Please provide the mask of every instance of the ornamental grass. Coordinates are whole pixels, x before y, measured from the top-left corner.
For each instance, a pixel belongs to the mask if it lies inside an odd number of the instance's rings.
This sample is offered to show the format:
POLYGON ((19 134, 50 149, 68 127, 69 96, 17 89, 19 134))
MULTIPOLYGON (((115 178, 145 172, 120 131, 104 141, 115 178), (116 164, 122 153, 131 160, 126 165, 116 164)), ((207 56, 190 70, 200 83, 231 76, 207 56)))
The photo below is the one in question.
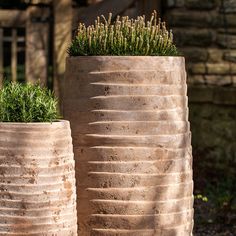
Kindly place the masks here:
POLYGON ((179 54, 177 49, 173 42, 173 34, 171 30, 167 30, 165 22, 162 22, 160 18, 157 18, 157 13, 154 11, 149 21, 145 21, 145 16, 140 16, 135 19, 131 19, 127 16, 122 17, 118 16, 114 22, 112 22, 112 13, 110 13, 107 20, 103 15, 97 18, 94 25, 87 26, 80 22, 77 32, 68 49, 69 56, 109 55, 120 56, 178 56, 179 54))

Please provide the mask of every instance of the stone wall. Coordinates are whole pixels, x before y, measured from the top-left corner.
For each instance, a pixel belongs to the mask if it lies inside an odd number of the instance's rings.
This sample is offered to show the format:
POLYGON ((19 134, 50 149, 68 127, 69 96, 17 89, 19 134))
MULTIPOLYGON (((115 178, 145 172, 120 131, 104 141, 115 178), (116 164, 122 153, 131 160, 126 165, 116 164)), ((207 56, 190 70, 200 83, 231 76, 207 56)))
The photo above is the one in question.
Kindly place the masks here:
POLYGON ((190 84, 219 85, 236 86, 236 0, 168 0, 166 8, 167 11, 166 18, 170 28, 172 28, 175 36, 176 43, 185 57, 186 57, 189 75, 188 80, 190 84))
POLYGON ((190 110, 190 116, 193 138, 193 149, 196 158, 200 158, 203 165, 210 167, 207 171, 212 170, 216 172, 221 168, 223 173, 229 173, 231 168, 236 162, 236 0, 167 0, 164 7, 165 11, 165 19, 168 23, 169 27, 173 29, 175 40, 178 47, 185 57, 188 75, 190 110))
MULTIPOLYGON (((194 155, 195 179, 199 183, 199 173, 201 174, 200 178, 206 178, 206 181, 219 179, 223 180, 235 178, 236 150, 236 92, 235 88, 219 87, 189 87, 190 111, 190 116, 192 136, 193 151, 194 155), (210 175, 212 179, 208 179, 210 175)), ((199 187, 197 183, 196 185, 197 189, 199 187)))

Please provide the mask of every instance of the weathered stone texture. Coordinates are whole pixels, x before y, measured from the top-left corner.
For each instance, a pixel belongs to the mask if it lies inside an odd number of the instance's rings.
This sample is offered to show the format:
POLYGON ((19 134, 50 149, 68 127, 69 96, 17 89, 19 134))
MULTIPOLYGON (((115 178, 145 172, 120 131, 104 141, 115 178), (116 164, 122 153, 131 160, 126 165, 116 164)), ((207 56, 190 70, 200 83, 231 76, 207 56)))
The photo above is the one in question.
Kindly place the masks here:
POLYGON ((206 61, 214 63, 222 62, 223 56, 223 50, 222 50, 215 48, 209 48, 208 51, 208 60, 206 61))
POLYGON ((236 87, 236 76, 232 76, 232 82, 234 87, 236 87))
MULTIPOLYGON (((230 105, 235 106, 236 104, 236 92, 235 88, 226 88, 222 89, 218 91, 216 90, 214 94, 214 100, 213 100, 215 104, 228 105, 230 105)), ((235 122, 235 120, 232 120, 232 122, 235 122)))
POLYGON ((212 87, 206 86, 191 86, 189 89, 189 101, 193 103, 198 102, 205 103, 209 103, 221 105, 236 106, 236 89, 232 87, 230 88, 226 87, 214 86, 216 87, 210 86, 212 87), (198 95, 201 94, 201 96, 198 95))
POLYGON ((189 26, 196 27, 202 27, 202 25, 209 25, 213 24, 214 21, 212 20, 214 19, 209 13, 205 12, 201 14, 200 15, 198 11, 195 11, 191 12, 191 20, 189 20, 189 15, 190 15, 188 11, 182 11, 184 10, 178 11, 173 10, 172 12, 171 10, 167 16, 167 22, 172 22, 172 25, 175 27, 182 27, 186 26, 191 27, 189 26))
POLYGON ((185 6, 190 9, 196 9, 205 10, 209 10, 215 8, 217 5, 217 0, 203 0, 205 1, 199 0, 201 1, 197 0, 185 0, 185 6))
POLYGON ((223 59, 224 57, 224 60, 231 62, 236 63, 236 50, 229 50, 231 51, 226 51, 224 54, 223 59))
POLYGON ((177 8, 182 7, 183 7, 185 3, 183 2, 186 0, 167 0, 166 3, 167 7, 171 7, 169 8, 175 7, 179 7, 177 8))
POLYGON ((205 47, 209 46, 214 42, 215 38, 215 33, 212 31, 211 31, 204 29, 197 29, 199 30, 193 29, 188 29, 182 30, 173 28, 173 30, 175 37, 176 44, 180 47, 183 46, 194 46, 205 47))
POLYGON ((217 22, 218 26, 223 28, 225 27, 229 28, 227 27, 235 27, 236 25, 235 14, 226 14, 228 15, 222 14, 218 14, 218 20, 217 22))
POLYGON ((195 64, 188 64, 187 66, 188 70, 191 75, 198 74, 206 74, 206 65, 203 63, 197 63, 195 64))
POLYGON ((232 80, 231 76, 227 76, 213 75, 206 75, 204 76, 205 80, 205 84, 212 85, 217 85, 221 86, 230 85, 232 84, 232 80))
POLYGON ((188 75, 187 80, 188 84, 191 84, 200 85, 205 83, 205 79, 203 75, 188 75))
POLYGON ((198 62, 206 62, 208 59, 208 51, 204 48, 193 47, 189 47, 187 48, 183 48, 181 49, 181 53, 183 53, 185 55, 186 63, 195 62, 193 63, 198 62))
POLYGON ((224 0, 223 2, 223 6, 222 11, 226 12, 227 13, 236 13, 236 1, 234 0, 224 0))
POLYGON ((230 71, 230 64, 226 63, 214 63, 216 64, 211 63, 207 63, 206 66, 206 74, 221 75, 226 75, 231 74, 230 71))
POLYGON ((189 92, 188 90, 189 97, 189 101, 194 103, 195 102, 205 103, 212 102, 213 100, 214 95, 214 91, 212 89, 208 88, 202 89, 204 88, 203 84, 202 86, 190 87, 189 92), (198 95, 201 93, 201 96, 198 95))
POLYGON ((225 34, 218 34, 217 37, 217 42, 220 47, 225 48, 229 48, 236 49, 236 35, 228 34, 229 35, 225 34))

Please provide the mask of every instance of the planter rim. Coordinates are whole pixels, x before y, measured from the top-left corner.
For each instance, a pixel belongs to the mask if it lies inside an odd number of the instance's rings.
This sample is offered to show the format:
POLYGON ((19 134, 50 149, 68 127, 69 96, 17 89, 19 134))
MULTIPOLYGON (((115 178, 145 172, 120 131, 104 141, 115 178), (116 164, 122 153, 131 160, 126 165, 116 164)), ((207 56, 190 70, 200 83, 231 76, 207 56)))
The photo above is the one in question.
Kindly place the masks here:
POLYGON ((43 126, 53 125, 60 124, 69 123, 69 121, 68 120, 64 120, 58 119, 60 120, 56 120, 52 122, 0 122, 0 125, 17 125, 22 126, 20 125, 25 125, 40 126, 38 125, 43 126))

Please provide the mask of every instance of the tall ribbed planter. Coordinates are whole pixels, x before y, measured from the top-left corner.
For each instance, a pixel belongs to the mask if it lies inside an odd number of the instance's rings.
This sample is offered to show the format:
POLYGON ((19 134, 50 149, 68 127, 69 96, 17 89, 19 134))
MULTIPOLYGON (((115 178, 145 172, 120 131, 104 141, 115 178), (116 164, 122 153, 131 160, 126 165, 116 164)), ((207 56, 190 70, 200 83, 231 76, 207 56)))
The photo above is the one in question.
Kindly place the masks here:
POLYGON ((193 196, 191 138, 188 119, 188 109, 186 91, 186 78, 184 58, 180 57, 106 56, 94 56, 90 57, 72 57, 67 59, 64 89, 64 115, 71 123, 76 165, 76 169, 78 204, 77 210, 80 235, 110 236, 114 235, 131 236, 188 236, 192 235, 193 219, 193 196))
POLYGON ((74 164, 71 135, 70 126, 68 121, 60 121, 51 123, 0 123, 0 236, 11 236, 77 236, 76 198, 74 164))

